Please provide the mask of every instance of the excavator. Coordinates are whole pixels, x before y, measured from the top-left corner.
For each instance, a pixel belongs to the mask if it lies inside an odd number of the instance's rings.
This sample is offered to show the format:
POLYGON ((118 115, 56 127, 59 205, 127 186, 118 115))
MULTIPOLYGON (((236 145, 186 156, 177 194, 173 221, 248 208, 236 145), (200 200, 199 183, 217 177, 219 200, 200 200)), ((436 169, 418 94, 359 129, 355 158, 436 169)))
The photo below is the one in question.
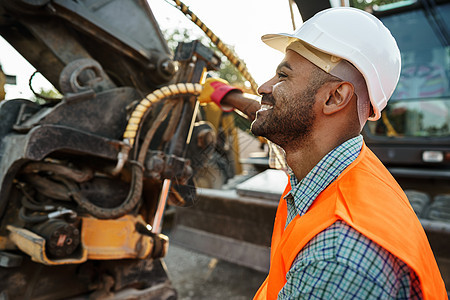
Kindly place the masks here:
POLYGON ((197 41, 181 43, 172 54, 147 2, 142 0, 73 1, 59 0, 30 1, 26 0, 13 1, 1 0, 0 5, 0 34, 59 91, 61 97, 50 97, 37 94, 39 102, 23 99, 9 99, 0 102, 0 299, 67 299, 78 297, 85 299, 175 299, 177 295, 168 278, 163 260, 168 248, 168 237, 160 232, 165 207, 169 205, 190 206, 196 198, 196 182, 203 182, 208 168, 219 171, 215 181, 222 181, 233 173, 234 153, 230 148, 228 134, 232 127, 223 128, 220 115, 200 107, 196 98, 203 87, 199 84, 209 70, 218 70, 221 60, 215 52, 197 41))

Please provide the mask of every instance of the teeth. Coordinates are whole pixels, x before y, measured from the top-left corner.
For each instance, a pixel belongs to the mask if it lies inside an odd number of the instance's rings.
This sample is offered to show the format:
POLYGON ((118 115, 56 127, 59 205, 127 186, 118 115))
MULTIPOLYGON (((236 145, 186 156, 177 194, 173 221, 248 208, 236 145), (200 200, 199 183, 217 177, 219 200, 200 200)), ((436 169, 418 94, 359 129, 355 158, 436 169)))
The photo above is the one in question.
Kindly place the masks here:
POLYGON ((272 105, 262 104, 260 110, 258 111, 264 111, 272 109, 273 107, 272 105))

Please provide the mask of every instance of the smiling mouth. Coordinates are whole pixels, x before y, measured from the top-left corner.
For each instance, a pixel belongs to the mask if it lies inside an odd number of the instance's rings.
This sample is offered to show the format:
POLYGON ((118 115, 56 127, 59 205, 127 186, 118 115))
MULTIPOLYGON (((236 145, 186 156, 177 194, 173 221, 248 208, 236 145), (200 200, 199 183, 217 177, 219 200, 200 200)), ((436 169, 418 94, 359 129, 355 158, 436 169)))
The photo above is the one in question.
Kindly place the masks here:
POLYGON ((260 109, 257 111, 260 112, 265 111, 273 109, 273 105, 263 104, 262 104, 260 109))

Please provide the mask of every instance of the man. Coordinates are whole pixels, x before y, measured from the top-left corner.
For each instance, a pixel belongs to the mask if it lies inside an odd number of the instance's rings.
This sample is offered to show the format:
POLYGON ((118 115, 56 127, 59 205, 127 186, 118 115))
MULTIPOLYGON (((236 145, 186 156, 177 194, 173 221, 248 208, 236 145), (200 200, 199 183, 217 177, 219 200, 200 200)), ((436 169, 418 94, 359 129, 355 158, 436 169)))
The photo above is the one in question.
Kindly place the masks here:
POLYGON ((265 35, 262 39, 266 44, 285 53, 285 57, 278 67, 275 76, 260 87, 258 91, 262 96, 260 108, 232 87, 220 81, 209 80, 199 100, 214 101, 224 109, 238 108, 251 117, 257 112, 251 130, 256 135, 264 136, 284 149, 290 170, 290 181, 280 201, 275 222, 272 240, 270 272, 254 299, 447 299, 447 293, 426 236, 404 193, 383 165, 365 145, 360 133, 366 121, 378 119, 398 81, 400 70, 400 54, 396 43, 390 33, 378 19, 363 11, 351 8, 335 8, 318 13, 293 34, 265 35))

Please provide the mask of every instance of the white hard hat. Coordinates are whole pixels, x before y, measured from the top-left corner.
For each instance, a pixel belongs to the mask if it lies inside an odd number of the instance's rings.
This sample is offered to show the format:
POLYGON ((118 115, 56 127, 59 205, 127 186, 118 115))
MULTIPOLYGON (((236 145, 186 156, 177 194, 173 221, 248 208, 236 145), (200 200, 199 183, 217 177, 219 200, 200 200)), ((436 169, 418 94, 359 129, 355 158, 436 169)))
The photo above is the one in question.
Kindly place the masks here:
POLYGON ((264 35, 261 40, 273 48, 285 53, 287 45, 296 40, 300 40, 315 49, 350 62, 362 74, 365 79, 371 104, 375 113, 368 120, 376 120, 380 118, 381 113, 395 89, 399 79, 401 66, 400 52, 396 42, 387 28, 374 16, 362 10, 348 7, 340 7, 323 10, 304 23, 294 34, 281 33, 264 35))

